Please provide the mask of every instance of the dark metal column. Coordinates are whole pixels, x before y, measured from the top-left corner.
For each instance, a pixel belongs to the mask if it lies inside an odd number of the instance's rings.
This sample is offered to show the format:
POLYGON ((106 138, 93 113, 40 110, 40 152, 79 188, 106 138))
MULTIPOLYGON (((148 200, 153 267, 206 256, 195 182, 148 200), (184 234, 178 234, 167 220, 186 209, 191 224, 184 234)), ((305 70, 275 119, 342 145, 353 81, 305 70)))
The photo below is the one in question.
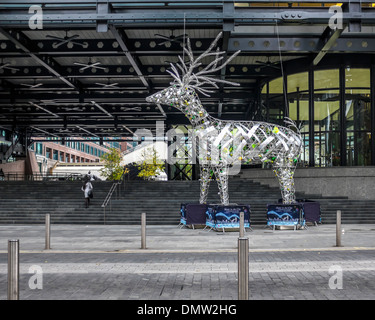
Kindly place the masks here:
POLYGON ((310 167, 314 167, 315 163, 314 158, 314 70, 311 66, 308 74, 309 80, 308 79, 309 91, 309 165, 310 167))
POLYGON ((375 62, 372 62, 370 70, 370 83, 371 93, 370 91, 371 97, 371 147, 370 145, 371 151, 371 165, 375 165, 375 62))
POLYGON ((340 97, 340 130, 339 128, 340 134, 340 165, 342 166, 346 166, 347 161, 346 160, 346 130, 345 99, 345 66, 342 64, 339 69, 339 79, 340 89, 339 93, 340 97))
POLYGON ((19 240, 8 240, 8 300, 19 300, 19 240))
POLYGON ((285 117, 289 117, 289 107, 288 92, 287 75, 285 74, 283 74, 283 94, 284 106, 283 117, 285 120, 285 117))
POLYGON ((269 100, 269 81, 267 81, 266 88, 266 112, 267 110, 266 117, 266 121, 269 122, 270 109, 269 100))

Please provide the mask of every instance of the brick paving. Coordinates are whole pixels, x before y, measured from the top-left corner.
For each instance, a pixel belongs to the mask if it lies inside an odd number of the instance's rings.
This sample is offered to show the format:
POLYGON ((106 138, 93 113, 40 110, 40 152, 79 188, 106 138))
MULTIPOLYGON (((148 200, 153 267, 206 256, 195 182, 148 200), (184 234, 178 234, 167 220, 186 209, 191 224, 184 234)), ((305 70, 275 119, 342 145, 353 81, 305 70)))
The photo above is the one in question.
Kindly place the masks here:
MULTIPOLYGON (((0 226, 0 300, 7 299, 7 239, 20 238, 20 300, 167 300, 171 301, 204 300, 237 300, 238 296, 236 240, 239 236, 236 232, 222 234, 212 231, 182 229, 168 227, 148 228, 147 249, 140 249, 139 228, 126 226, 64 226, 52 227, 51 250, 43 250, 44 239, 43 226, 0 226), (28 270, 32 266, 38 266, 42 272, 42 289, 30 289, 29 280, 36 275, 28 270)), ((298 231, 257 229, 245 234, 250 240, 249 265, 249 300, 375 300, 375 266, 374 225, 347 225, 343 237, 343 247, 335 248, 335 226, 320 226, 298 231), (330 288, 333 277, 338 276, 342 271, 342 288, 330 288)))

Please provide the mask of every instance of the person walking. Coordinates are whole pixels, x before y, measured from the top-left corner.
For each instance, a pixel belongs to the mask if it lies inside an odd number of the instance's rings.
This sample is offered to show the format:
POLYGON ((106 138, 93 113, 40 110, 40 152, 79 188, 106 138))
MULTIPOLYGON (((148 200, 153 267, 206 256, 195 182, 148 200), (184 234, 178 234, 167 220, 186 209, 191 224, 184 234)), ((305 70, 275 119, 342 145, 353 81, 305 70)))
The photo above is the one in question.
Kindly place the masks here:
POLYGON ((89 180, 89 181, 93 181, 94 179, 93 178, 93 174, 92 176, 91 171, 89 171, 87 175, 87 176, 89 180))
POLYGON ((86 208, 89 208, 90 200, 93 196, 93 187, 90 181, 89 180, 85 180, 83 186, 82 185, 81 189, 84 193, 85 200, 85 204, 86 208))

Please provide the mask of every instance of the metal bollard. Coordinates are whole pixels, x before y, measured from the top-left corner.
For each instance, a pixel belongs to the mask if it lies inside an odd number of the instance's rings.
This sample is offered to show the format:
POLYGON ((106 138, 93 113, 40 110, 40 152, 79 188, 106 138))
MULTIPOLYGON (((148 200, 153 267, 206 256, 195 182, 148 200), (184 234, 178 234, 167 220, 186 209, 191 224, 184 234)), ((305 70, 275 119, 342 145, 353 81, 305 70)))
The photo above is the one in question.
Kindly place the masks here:
POLYGON ((238 238, 238 300, 248 300, 249 296, 249 289, 248 285, 249 279, 249 238, 238 238))
POLYGON ((50 248, 50 214, 46 214, 45 219, 45 250, 49 250, 50 248))
POLYGON ((336 245, 337 247, 341 247, 341 232, 342 234, 341 225, 341 210, 339 210, 337 211, 336 220, 336 245))
POLYGON ((141 218, 141 249, 146 249, 146 213, 142 213, 141 218))
POLYGON ((8 300, 19 300, 19 240, 8 240, 8 300))
POLYGON ((244 212, 240 212, 240 217, 239 232, 239 236, 240 238, 244 237, 245 230, 244 227, 244 212))

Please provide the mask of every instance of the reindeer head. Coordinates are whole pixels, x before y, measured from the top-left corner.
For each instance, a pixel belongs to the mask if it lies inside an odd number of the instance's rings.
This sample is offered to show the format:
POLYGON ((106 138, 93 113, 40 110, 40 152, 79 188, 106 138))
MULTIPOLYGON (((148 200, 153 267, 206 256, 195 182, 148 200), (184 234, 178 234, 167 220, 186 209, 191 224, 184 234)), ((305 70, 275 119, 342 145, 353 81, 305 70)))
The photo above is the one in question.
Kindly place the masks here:
POLYGON ((174 79, 171 86, 146 98, 146 101, 158 104, 164 104, 172 106, 184 112, 189 113, 194 106, 197 107, 197 102, 201 108, 201 106, 196 91, 201 93, 206 96, 213 91, 202 87, 206 85, 210 85, 218 89, 217 83, 221 83, 233 85, 239 85, 239 84, 224 80, 215 78, 212 77, 212 74, 226 66, 234 57, 238 55, 240 51, 235 52, 234 54, 223 63, 219 64, 225 52, 219 50, 218 47, 216 51, 212 52, 222 34, 220 32, 208 49, 198 57, 194 58, 189 38, 187 38, 187 48, 184 46, 183 50, 187 55, 189 59, 189 63, 185 63, 183 59, 179 56, 179 62, 175 65, 171 63, 171 70, 166 70, 174 79), (214 56, 214 60, 201 70, 197 72, 193 71, 201 65, 202 59, 209 56, 214 56))

